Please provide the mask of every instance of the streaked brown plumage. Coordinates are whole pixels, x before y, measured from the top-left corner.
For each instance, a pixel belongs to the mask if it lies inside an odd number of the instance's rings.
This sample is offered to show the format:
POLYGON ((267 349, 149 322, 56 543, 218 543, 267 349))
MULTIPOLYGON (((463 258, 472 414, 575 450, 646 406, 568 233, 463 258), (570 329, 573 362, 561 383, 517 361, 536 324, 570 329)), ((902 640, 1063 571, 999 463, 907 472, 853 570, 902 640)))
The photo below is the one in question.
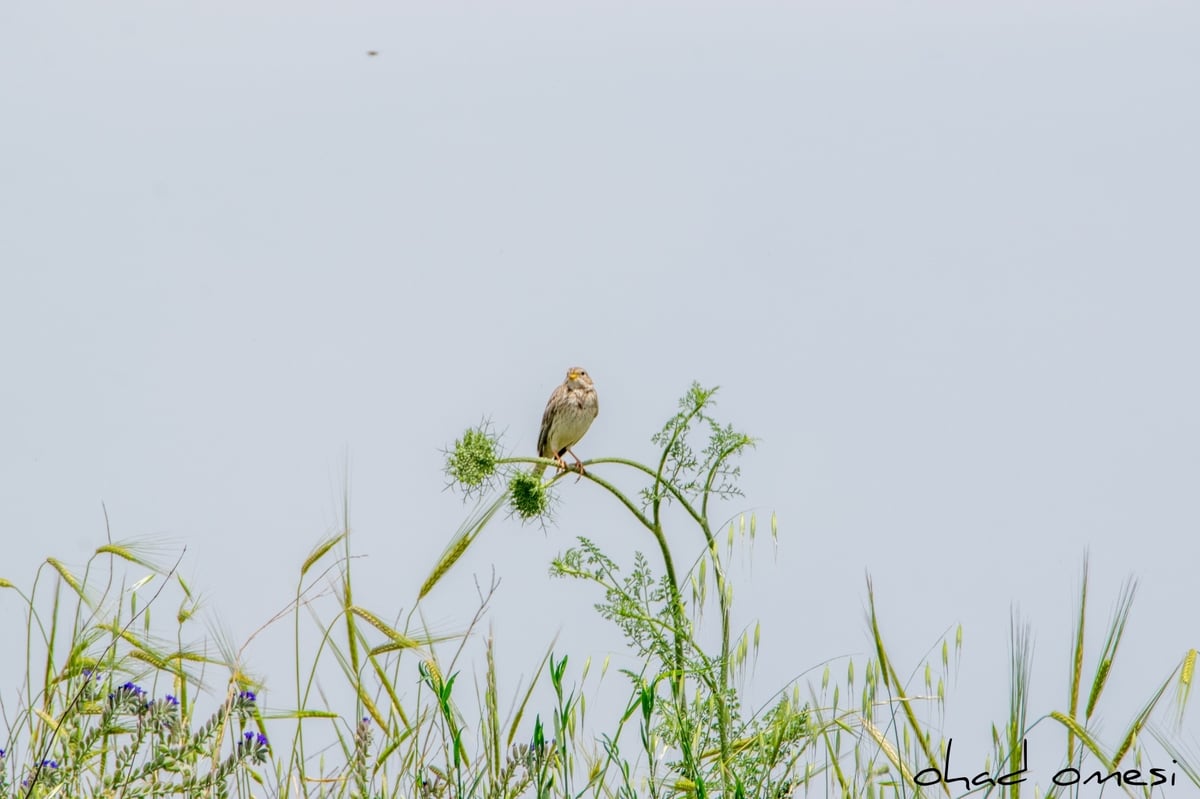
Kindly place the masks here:
MULTIPOLYGON (((585 472, 582 463, 571 449, 585 434, 598 413, 598 397, 591 378, 582 367, 572 367, 568 371, 564 382, 555 389, 549 399, 544 412, 538 439, 538 453, 540 457, 553 458, 558 464, 560 469, 566 469, 567 465, 562 456, 568 452, 575 460, 575 466, 581 475, 585 472)), ((540 475, 547 468, 542 463, 534 467, 534 475, 540 475)))

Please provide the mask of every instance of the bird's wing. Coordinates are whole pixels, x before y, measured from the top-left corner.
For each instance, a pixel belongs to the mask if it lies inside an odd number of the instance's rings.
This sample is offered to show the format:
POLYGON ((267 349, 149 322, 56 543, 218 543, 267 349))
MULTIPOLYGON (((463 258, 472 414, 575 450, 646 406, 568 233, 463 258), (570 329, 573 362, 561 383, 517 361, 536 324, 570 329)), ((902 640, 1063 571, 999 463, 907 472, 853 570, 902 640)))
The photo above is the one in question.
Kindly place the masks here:
POLYGON ((556 407, 561 401, 560 395, 564 393, 561 384, 552 394, 545 408, 538 438, 537 449, 539 457, 552 457, 553 453, 549 449, 549 442, 551 423, 556 407))

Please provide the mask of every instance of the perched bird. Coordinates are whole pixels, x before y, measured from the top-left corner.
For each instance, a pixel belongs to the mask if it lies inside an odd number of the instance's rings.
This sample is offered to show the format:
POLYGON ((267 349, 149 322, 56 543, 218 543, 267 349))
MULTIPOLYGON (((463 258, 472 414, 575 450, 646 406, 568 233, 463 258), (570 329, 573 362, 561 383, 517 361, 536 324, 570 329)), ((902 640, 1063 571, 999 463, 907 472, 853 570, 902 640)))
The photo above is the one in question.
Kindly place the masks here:
MULTIPOLYGON (((568 468, 562 456, 567 452, 574 458, 580 475, 584 473, 583 464, 570 448, 580 441, 598 414, 598 397, 592 380, 585 370, 579 367, 573 367, 568 370, 565 381, 552 392, 544 412, 537 444, 539 457, 553 458, 562 470, 568 468)), ((541 475, 546 468, 544 464, 534 466, 533 474, 541 475)))

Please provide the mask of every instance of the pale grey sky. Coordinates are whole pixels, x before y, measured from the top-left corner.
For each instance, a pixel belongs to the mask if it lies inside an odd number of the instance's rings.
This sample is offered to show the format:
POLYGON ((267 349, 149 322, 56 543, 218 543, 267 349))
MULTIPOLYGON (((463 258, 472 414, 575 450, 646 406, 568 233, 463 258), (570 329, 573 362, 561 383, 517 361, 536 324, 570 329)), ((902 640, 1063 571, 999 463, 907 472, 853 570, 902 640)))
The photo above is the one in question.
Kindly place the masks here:
MULTIPOLYGON (((24 585, 48 554, 76 565, 103 540, 102 501, 118 537, 159 534, 189 548, 181 570, 239 642, 290 599, 299 565, 317 538, 337 527, 345 456, 349 453, 359 601, 383 613, 404 609, 467 509, 443 489, 440 449, 485 415, 506 432, 508 447, 531 455, 544 400, 570 364, 583 364, 595 378, 603 407, 579 454, 650 458, 649 439, 692 380, 721 385, 719 413, 762 440, 744 464, 745 509, 780 517, 778 558, 764 544, 736 599, 741 619, 763 618, 763 652, 753 683, 762 692, 829 658, 866 649, 864 573, 872 573, 895 653, 913 667, 947 627, 963 622, 967 644, 947 723, 962 749, 983 753, 1006 705, 1008 612, 1014 603, 1035 622, 1035 707, 1049 710, 1065 692, 1067 632, 1083 551, 1091 551, 1096 629, 1129 574, 1141 587, 1114 683, 1112 734, 1200 635, 1188 602, 1198 559, 1200 256, 1200 9, 1185 3, 262 3, 7 3, 0 6, 0 488, 6 544, 0 575, 24 585)), ((427 616, 448 631, 465 626, 476 573, 503 579, 491 619, 513 680, 561 629, 560 651, 601 657, 621 644, 590 610, 595 594, 544 576, 550 557, 584 533, 622 557, 650 545, 593 486, 567 484, 555 529, 496 523, 428 603, 427 616)), ((248 653, 286 707, 291 665, 285 629, 248 653)), ((15 597, 0 594, 3 623, 17 624, 15 597)), ((20 664, 0 662, 6 686, 20 664)))

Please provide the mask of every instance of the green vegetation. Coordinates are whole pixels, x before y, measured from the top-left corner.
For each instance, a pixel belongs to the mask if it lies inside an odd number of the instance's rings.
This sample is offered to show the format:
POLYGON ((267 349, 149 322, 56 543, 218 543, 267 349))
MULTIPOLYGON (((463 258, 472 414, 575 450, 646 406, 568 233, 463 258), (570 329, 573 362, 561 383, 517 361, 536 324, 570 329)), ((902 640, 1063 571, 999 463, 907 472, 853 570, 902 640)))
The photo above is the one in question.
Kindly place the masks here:
MULTIPOLYGON (((506 799, 510 797, 906 797, 963 795, 967 786, 930 780, 930 769, 945 760, 947 743, 935 730, 944 708, 946 681, 962 647, 961 627, 932 650, 937 656, 907 679, 888 651, 871 584, 867 590, 872 656, 846 663, 840 680, 827 664, 818 681, 779 686, 767 707, 748 709, 740 686, 759 646, 760 627, 733 629, 729 563, 737 545, 752 546, 760 529, 756 516, 717 521, 719 500, 738 495, 738 461, 754 440, 713 417, 714 391, 694 385, 653 440, 660 454, 651 466, 618 457, 585 461, 586 475, 562 471, 543 483, 528 467, 548 459, 504 457, 488 424, 467 430, 447 453, 446 474, 467 496, 491 497, 466 520, 415 594, 415 604, 402 621, 355 604, 349 527, 319 544, 301 565, 293 603, 273 624, 291 623, 295 646, 295 674, 256 681, 244 669, 235 647, 223 643, 216 658, 190 642, 198 602, 190 587, 144 546, 107 542, 78 574, 53 557, 46 560, 27 592, 0 578, 0 589, 20 596, 25 608, 25 680, 14 697, 4 693, 0 797, 389 797, 506 799), (608 666, 548 650, 530 667, 530 683, 509 688, 499 682, 492 636, 475 633, 496 587, 480 591, 479 611, 456 636, 431 636, 422 619, 423 603, 500 511, 532 523, 547 523, 557 482, 585 479, 619 504, 648 535, 650 553, 610 553, 584 537, 551 563, 551 572, 595 593, 598 616, 620 629, 636 667, 608 676, 608 666), (622 697, 615 720, 602 730, 587 719, 587 703, 607 677, 604 690, 622 697), (330 663, 353 699, 344 707, 321 688, 316 675, 330 663), (548 713, 535 713, 530 699, 543 688, 554 698, 548 713), (263 713, 258 694, 269 689, 284 712, 263 713), (167 634, 154 624, 166 607, 176 607, 167 634), (611 482, 617 474, 641 486, 631 494, 611 482), (316 653, 303 654, 300 640, 316 631, 316 653), (481 664, 476 685, 464 675, 463 662, 481 664), (133 568, 150 575, 129 586, 121 580, 133 568)), ((1026 737, 1038 726, 1061 729, 1060 764, 1081 774, 1123 772, 1102 787, 1133 796, 1167 795, 1128 776, 1136 767, 1149 777, 1148 737, 1175 759, 1180 791, 1200 785, 1200 774, 1186 761, 1172 734, 1151 725, 1151 716, 1173 689, 1174 723, 1181 722, 1194 672, 1196 650, 1185 652, 1114 742, 1102 743, 1095 724, 1128 620, 1134 585, 1123 590, 1096 663, 1085 663, 1089 589, 1085 562, 1065 706, 1034 717, 1028 705, 1031 655, 1028 628, 1013 618, 1009 716, 991 729, 993 749, 985 779, 1019 769, 1026 737)), ((1035 794, 1033 783, 993 784, 982 778, 973 793, 1010 797, 1035 794)), ((1101 786, 1040 784, 1041 796, 1100 795, 1101 786)), ((767 528, 774 542, 779 528, 773 515, 767 528)))

